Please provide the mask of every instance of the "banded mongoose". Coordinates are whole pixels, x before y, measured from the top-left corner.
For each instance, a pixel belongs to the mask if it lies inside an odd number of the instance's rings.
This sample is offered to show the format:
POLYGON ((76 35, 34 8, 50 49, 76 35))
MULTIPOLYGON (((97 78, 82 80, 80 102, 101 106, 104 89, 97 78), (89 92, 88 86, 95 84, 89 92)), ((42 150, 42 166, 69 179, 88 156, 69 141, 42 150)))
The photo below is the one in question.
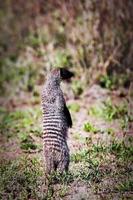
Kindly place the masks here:
POLYGON ((63 96, 63 93, 60 87, 60 82, 63 80, 70 79, 74 74, 71 72, 63 68, 58 68, 60 69, 56 69, 52 70, 47 79, 42 92, 42 100, 43 122, 43 142, 44 148, 43 146, 44 151, 45 171, 46 175, 50 175, 53 172, 58 171, 59 173, 63 173, 63 172, 68 170, 69 162, 69 151, 67 143, 67 136, 68 128, 73 126, 72 125, 72 121, 71 116, 67 107, 66 106, 65 100, 63 96))

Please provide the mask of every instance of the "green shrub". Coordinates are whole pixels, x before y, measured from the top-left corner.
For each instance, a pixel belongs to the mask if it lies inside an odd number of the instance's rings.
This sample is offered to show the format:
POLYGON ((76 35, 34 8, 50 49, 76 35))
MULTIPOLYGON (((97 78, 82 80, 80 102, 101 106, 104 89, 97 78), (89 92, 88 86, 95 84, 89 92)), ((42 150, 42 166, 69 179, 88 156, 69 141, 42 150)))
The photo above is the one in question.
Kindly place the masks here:
POLYGON ((84 124, 84 129, 86 132, 90 132, 97 133, 99 130, 90 123, 88 122, 84 124))

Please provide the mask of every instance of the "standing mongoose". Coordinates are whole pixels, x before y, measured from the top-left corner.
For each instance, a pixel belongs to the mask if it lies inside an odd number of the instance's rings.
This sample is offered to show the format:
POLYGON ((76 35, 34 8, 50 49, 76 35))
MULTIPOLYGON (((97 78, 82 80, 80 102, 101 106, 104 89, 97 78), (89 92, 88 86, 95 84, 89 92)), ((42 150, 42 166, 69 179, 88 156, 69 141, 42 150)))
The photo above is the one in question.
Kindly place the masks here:
POLYGON ((65 100, 63 96, 63 93, 60 87, 60 82, 63 80, 70 79, 74 74, 71 72, 63 68, 58 68, 60 69, 55 69, 50 72, 47 79, 42 92, 42 100, 43 122, 43 135, 44 153, 45 169, 45 173, 48 175, 55 171, 59 171, 57 172, 62 173, 68 170, 69 162, 69 150, 67 144, 67 136, 68 128, 73 126, 72 125, 72 121, 71 116, 67 107, 66 106, 65 100))

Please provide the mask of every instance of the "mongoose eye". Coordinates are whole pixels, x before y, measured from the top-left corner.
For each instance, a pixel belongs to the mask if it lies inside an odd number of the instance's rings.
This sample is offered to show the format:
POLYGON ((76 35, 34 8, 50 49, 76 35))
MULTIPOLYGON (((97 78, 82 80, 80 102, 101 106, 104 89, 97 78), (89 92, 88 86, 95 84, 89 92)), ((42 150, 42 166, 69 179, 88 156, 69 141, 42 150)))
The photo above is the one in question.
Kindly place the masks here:
POLYGON ((63 80, 69 79, 74 76, 74 73, 64 68, 60 68, 60 73, 62 81, 63 80))

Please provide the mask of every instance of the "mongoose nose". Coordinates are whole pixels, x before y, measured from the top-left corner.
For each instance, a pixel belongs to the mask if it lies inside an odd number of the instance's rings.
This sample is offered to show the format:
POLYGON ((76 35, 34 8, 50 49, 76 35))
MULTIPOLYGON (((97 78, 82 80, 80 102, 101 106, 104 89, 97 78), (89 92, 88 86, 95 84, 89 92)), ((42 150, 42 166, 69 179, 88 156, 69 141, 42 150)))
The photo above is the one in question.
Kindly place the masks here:
POLYGON ((67 80, 74 76, 74 73, 64 68, 60 68, 60 75, 62 80, 67 80))

